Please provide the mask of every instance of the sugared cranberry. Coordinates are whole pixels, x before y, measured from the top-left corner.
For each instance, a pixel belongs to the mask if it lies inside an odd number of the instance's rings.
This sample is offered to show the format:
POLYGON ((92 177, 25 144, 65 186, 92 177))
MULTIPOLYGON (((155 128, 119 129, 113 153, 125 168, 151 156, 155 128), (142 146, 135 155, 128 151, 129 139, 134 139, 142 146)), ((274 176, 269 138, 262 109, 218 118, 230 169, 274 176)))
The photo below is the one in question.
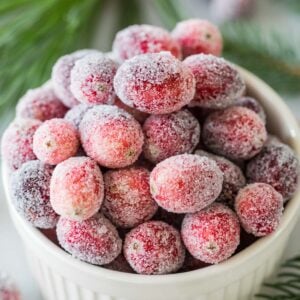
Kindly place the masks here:
POLYGON ((0 272, 0 299, 3 300, 21 300, 21 296, 19 291, 12 279, 5 273, 0 272))
POLYGON ((80 104, 75 106, 69 110, 66 114, 64 118, 69 122, 72 123, 77 130, 79 129, 79 125, 84 115, 89 109, 93 107, 92 105, 88 105, 86 104, 82 103, 80 104))

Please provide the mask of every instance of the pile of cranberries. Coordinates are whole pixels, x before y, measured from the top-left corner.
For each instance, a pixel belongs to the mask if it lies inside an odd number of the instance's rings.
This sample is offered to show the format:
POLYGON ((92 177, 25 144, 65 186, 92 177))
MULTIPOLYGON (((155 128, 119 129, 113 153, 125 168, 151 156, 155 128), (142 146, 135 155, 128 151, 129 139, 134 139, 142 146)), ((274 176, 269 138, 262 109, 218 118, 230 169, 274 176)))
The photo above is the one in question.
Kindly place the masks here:
POLYGON ((296 191, 299 174, 299 163, 292 149, 273 136, 268 135, 264 110, 257 100, 246 95, 245 83, 238 70, 230 63, 219 56, 222 51, 222 38, 218 28, 205 20, 187 20, 178 24, 172 32, 151 25, 133 25, 117 33, 111 53, 102 53, 96 50, 82 50, 60 57, 54 66, 51 79, 43 86, 27 92, 18 103, 16 118, 5 131, 2 141, 2 154, 10 174, 10 187, 11 199, 16 209, 24 218, 77 259, 114 270, 144 274, 163 274, 193 270, 226 260, 251 241, 274 232, 280 223, 284 205, 296 191))

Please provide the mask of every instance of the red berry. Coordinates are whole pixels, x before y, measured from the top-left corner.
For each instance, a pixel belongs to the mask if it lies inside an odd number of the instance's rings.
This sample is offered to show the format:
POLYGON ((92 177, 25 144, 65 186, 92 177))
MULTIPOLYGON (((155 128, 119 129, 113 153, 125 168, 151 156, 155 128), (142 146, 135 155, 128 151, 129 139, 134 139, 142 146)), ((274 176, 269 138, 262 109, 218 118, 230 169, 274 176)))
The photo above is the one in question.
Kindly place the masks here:
POLYGON ((54 93, 51 82, 50 82, 40 87, 35 89, 29 90, 27 92, 19 101, 16 108, 16 113, 17 117, 36 119, 42 121, 48 120, 54 118, 63 118, 68 109, 64 105, 57 97, 54 93))
POLYGON ((265 236, 275 231, 279 224, 283 210, 283 197, 271 186, 264 183, 253 183, 255 184, 250 184, 240 190, 236 198, 235 205, 235 209, 242 225, 246 232, 251 233, 256 236, 265 236))
POLYGON ((78 131, 80 123, 83 118, 84 114, 91 108, 93 107, 92 105, 88 105, 83 103, 80 104, 75 106, 68 111, 65 116, 64 119, 73 124, 78 131))
POLYGON ((21 297, 19 291, 16 286, 14 282, 12 280, 7 274, 0 272, 0 299, 3 300, 21 300, 21 297))
POLYGON ((111 224, 112 223, 101 214, 97 214, 92 217, 84 221, 79 222, 61 217, 58 222, 57 227, 57 236, 61 246, 74 257, 86 262, 97 265, 104 265, 110 263, 121 253, 122 247, 122 242, 115 227, 111 224))
POLYGON ((152 115, 146 120, 143 126, 145 137, 145 142, 143 151, 146 158, 152 162, 157 163, 169 157, 180 154, 191 153, 195 148, 199 142, 200 136, 200 126, 196 118, 187 110, 182 110, 171 114, 157 115, 152 115))
POLYGON ((191 103, 191 105, 208 108, 217 109, 224 108, 234 104, 235 100, 243 95, 245 91, 245 84, 243 79, 237 70, 228 62, 223 59, 212 55, 199 54, 197 55, 193 55, 186 58, 183 63, 186 66, 192 71, 196 80, 196 91, 194 99, 191 103))
POLYGON ((173 38, 180 44, 184 58, 191 55, 203 53, 206 54, 212 54, 216 56, 220 56, 222 52, 223 44, 222 36, 218 28, 207 20, 195 19, 190 19, 177 23, 175 28, 173 29, 172 34, 173 38))
POLYGON ((223 110, 210 114, 204 123, 202 136, 205 146, 217 154, 223 155, 231 159, 249 159, 259 153, 267 139, 267 132, 264 123, 258 115, 247 108, 234 106, 223 110))
POLYGON ((3 158, 6 164, 10 171, 14 171, 21 167, 22 164, 28 161, 37 159, 33 151, 33 137, 38 127, 42 124, 39 120, 29 119, 15 119, 9 126, 5 131, 2 137, 1 150, 3 158))
POLYGON ((180 61, 167 52, 139 55, 124 62, 117 71, 114 81, 114 85, 116 93, 122 102, 129 106, 144 112, 154 114, 159 114, 170 113, 178 110, 191 101, 194 95, 195 89, 195 81, 192 72, 180 61))
POLYGON ((100 165, 111 168, 119 168, 131 165, 136 161, 142 150, 144 138, 140 124, 129 114, 123 110, 116 107, 117 106, 102 105, 94 107, 86 112, 80 124, 80 134, 83 148, 88 155, 97 161, 100 165))
POLYGON ((50 191, 52 208, 61 216, 74 220, 81 221, 89 218, 98 212, 103 201, 104 195, 104 187, 102 174, 96 162, 87 157, 72 157, 62 162, 55 167, 51 181, 50 191))
POLYGON ((157 221, 151 221, 144 223, 133 229, 126 235, 123 251, 126 259, 131 266, 137 273, 150 275, 151 274, 165 274, 177 271, 183 265, 185 254, 185 250, 182 244, 179 232, 171 226, 163 222, 157 221))
POLYGON ((117 258, 110 263, 106 265, 102 266, 107 269, 116 271, 121 272, 130 273, 134 273, 133 269, 131 267, 127 261, 126 260, 123 254, 121 253, 117 258))
POLYGON ((226 206, 220 203, 215 203, 203 210, 193 214, 187 214, 183 221, 181 232, 184 244, 192 256, 204 262, 214 264, 218 263, 227 259, 234 253, 240 241, 240 227, 238 219, 234 212, 226 206))
POLYGON ((34 152, 38 159, 48 164, 55 165, 72 156, 76 154, 79 146, 79 142, 78 135, 76 128, 70 123, 66 120, 57 118, 46 121, 42 124, 34 134, 33 143, 33 148, 34 152))
POLYGON ((178 43, 171 37, 170 33, 162 28, 150 25, 132 25, 118 32, 113 43, 113 52, 117 59, 121 61, 131 58, 137 55, 149 53, 157 53, 163 51, 167 51, 171 52, 174 56, 180 59, 181 57, 181 51, 178 43))
POLYGON ((70 89, 73 94, 80 102, 88 104, 112 104, 115 98, 113 87, 113 79, 115 75, 117 68, 118 67, 116 63, 101 53, 94 53, 85 56, 82 58, 76 61, 75 65, 71 71, 71 80, 70 89))
POLYGON ((251 160, 249 162, 246 169, 246 175, 251 182, 263 182, 269 184, 278 192, 282 195, 285 201, 291 198, 298 186, 300 170, 299 160, 290 147, 273 138, 274 139, 267 143, 260 153, 251 160))
POLYGON ((189 213, 199 211, 213 202, 218 196, 222 190, 223 176, 221 171, 213 160, 206 157, 201 157, 197 155, 187 154, 183 154, 181 155, 173 156, 159 163, 152 171, 150 177, 150 186, 152 195, 158 204, 166 210, 171 212, 180 213, 189 213))
POLYGON ((149 177, 150 173, 147 169, 139 167, 130 167, 130 168, 112 171, 108 171, 104 176, 105 186, 105 200, 103 204, 103 212, 116 226, 126 228, 132 228, 152 218, 157 209, 157 205, 151 196, 149 184, 149 177))
POLYGON ((12 202, 15 208, 18 212, 21 215, 29 222, 36 227, 43 228, 51 228, 55 227, 58 220, 58 216, 50 205, 50 181, 53 170, 52 166, 43 164, 43 163, 37 160, 25 162, 17 171, 12 174, 10 184, 10 193, 12 198, 12 202))

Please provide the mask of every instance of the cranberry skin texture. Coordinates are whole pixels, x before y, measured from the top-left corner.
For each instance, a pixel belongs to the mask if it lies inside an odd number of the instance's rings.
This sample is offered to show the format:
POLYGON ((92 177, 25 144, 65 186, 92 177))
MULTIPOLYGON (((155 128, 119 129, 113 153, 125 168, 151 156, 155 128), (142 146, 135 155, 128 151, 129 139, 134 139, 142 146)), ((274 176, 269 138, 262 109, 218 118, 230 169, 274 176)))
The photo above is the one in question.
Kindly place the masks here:
POLYGON ((68 111, 65 116, 64 119, 73 124, 74 127, 78 130, 79 130, 79 126, 82 119, 83 119, 84 115, 87 111, 93 107, 92 105, 88 105, 83 103, 80 104, 75 106, 68 111))
POLYGON ((181 52, 179 44, 171 37, 170 33, 162 28, 150 25, 132 25, 118 32, 113 43, 113 53, 118 60, 121 61, 131 58, 137 55, 149 53, 156 53, 164 51, 168 51, 177 58, 181 59, 181 52))
POLYGON ((38 129, 34 134, 33 143, 33 150, 38 159, 47 164, 55 165, 75 155, 79 147, 78 133, 76 129, 72 124, 65 120, 57 118, 45 121, 38 129))
POLYGON ((58 220, 58 216, 50 205, 50 181, 53 170, 52 166, 43 164, 43 163, 37 160, 25 162, 17 171, 12 174, 10 182, 10 192, 13 204, 18 213, 34 226, 40 228, 54 228, 58 220))
POLYGON ((131 228, 151 219, 157 210, 157 204, 153 199, 150 192, 149 179, 150 172, 147 169, 139 167, 130 167, 125 169, 110 171, 106 172, 104 176, 105 188, 105 199, 103 205, 102 211, 116 226, 124 228, 131 228))
POLYGON ((80 102, 93 105, 98 104, 111 104, 114 102, 115 96, 113 88, 113 79, 115 75, 118 65, 113 61, 101 53, 93 53, 86 56, 76 61, 75 65, 71 71, 71 80, 70 89, 73 94, 80 102))
POLYGON ((283 210, 283 197, 271 186, 264 183, 254 183, 248 185, 239 191, 235 203, 235 210, 245 231, 258 237, 267 235, 275 231, 279 225, 283 210))
POLYGON ((187 110, 182 110, 171 114, 159 115, 153 115, 148 118, 143 125, 143 129, 145 136, 145 142, 143 152, 145 157, 153 163, 157 163, 169 157, 176 155, 187 153, 192 153, 199 142, 200 136, 200 125, 196 118, 187 110))
POLYGON ((231 159, 236 160, 242 159, 244 160, 252 158, 261 151, 267 139, 267 133, 264 122, 261 119, 257 114, 247 108, 241 107, 231 107, 224 110, 213 113, 209 115, 204 124, 202 134, 203 141, 206 147, 217 154, 222 155, 231 159))
POLYGON ((290 199, 297 189, 299 180, 300 167, 298 158, 290 147, 273 138, 273 139, 266 144, 260 153, 248 162, 246 170, 246 176, 250 182, 261 182, 269 184, 278 192, 283 196, 284 201, 290 199))
POLYGON ((143 112, 153 114, 162 114, 174 112, 180 109, 192 100, 195 92, 195 80, 193 75, 189 68, 180 61, 167 52, 145 54, 136 56, 124 62, 118 70, 114 79, 114 84, 115 92, 122 102, 143 112))
POLYGON ((245 91, 245 82, 237 70, 230 63, 223 59, 212 55, 200 54, 187 57, 182 63, 189 68, 194 75, 196 82, 196 90, 194 98, 190 105, 213 109, 220 109, 225 108, 234 104, 235 100, 242 96, 245 91))
POLYGON ((101 214, 97 214, 92 217, 84 221, 79 222, 61 217, 58 222, 57 227, 57 236, 61 247, 71 254, 73 257, 95 265, 103 265, 111 263, 115 259, 116 259, 121 252, 122 248, 122 242, 115 227, 111 223, 110 221, 101 214))
POLYGON ((223 45, 223 41, 222 36, 218 28, 207 20, 195 19, 190 19, 177 23, 172 32, 172 37, 180 44, 184 58, 191 55, 203 53, 206 54, 211 54, 216 56, 220 56, 222 52, 223 45))
POLYGON ((103 105, 99 105, 91 109, 85 114, 83 119, 80 124, 80 129, 79 129, 82 145, 87 154, 101 165, 110 168, 119 168, 128 166, 134 163, 137 159, 141 152, 144 141, 144 138, 141 126, 131 115, 115 106, 103 105))
POLYGON ((185 250, 181 240, 179 232, 171 226, 161 221, 151 221, 144 223, 133 229, 126 235, 123 248, 124 256, 133 269, 140 274, 152 275, 165 274, 176 272, 182 266, 185 256, 185 250))
POLYGON ((87 157, 73 157, 64 161, 57 165, 53 173, 50 187, 51 203, 54 210, 63 217, 78 221, 86 220, 98 212, 103 201, 104 195, 104 186, 102 174, 96 162, 87 157))
POLYGON ((30 119, 15 119, 7 128, 3 134, 1 144, 1 150, 3 159, 10 172, 13 171, 21 167, 22 164, 28 161, 37 159, 33 151, 33 137, 35 133, 38 128, 42 123, 38 120, 30 119))
POLYGON ((54 118, 62 118, 66 113, 68 109, 60 100, 54 93, 51 82, 49 82, 44 85, 38 88, 29 90, 26 93, 19 101, 16 108, 16 113, 17 117, 35 119, 42 121, 48 120, 54 118))
POLYGON ((222 189, 223 175, 217 164, 213 160, 206 157, 201 157, 197 155, 187 154, 183 154, 181 155, 173 156, 159 163, 152 171, 150 177, 150 188, 153 197, 159 206, 170 212, 179 213, 190 213, 199 211, 213 202, 218 196, 222 189))
POLYGON ((181 233, 183 241, 187 249, 192 256, 206 263, 216 264, 229 258, 235 251, 240 242, 240 225, 236 214, 228 207, 220 203, 215 203, 203 210, 193 214, 187 214, 183 221, 181 233))

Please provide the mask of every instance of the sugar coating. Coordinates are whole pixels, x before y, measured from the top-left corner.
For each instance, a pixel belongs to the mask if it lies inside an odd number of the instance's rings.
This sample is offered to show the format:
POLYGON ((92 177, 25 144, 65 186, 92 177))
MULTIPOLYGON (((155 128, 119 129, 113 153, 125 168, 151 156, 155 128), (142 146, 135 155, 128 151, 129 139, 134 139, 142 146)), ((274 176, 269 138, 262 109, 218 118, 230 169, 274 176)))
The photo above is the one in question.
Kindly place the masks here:
POLYGON ((119 168, 128 166, 134 163, 137 159, 141 152, 144 141, 143 133, 140 124, 127 112, 115 106, 105 105, 98 105, 87 111, 84 116, 80 124, 79 129, 82 145, 86 153, 92 158, 97 161, 100 165, 111 168, 119 168))
POLYGON ((159 114, 170 113, 178 110, 191 101, 195 92, 195 80, 191 71, 180 61, 174 57, 168 52, 157 53, 138 55, 124 62, 118 70, 114 79, 114 86, 116 93, 122 102, 143 112, 154 114, 159 114))
POLYGON ((102 266, 107 269, 116 271, 120 272, 131 273, 135 273, 129 264, 126 260, 123 254, 121 253, 119 256, 110 263, 106 265, 102 266))
POLYGON ((145 141, 143 151, 145 157, 153 163, 157 163, 169 157, 180 154, 187 153, 191 153, 195 148, 199 142, 200 136, 200 125, 196 118, 187 110, 182 110, 170 114, 158 115, 153 115, 148 118, 143 125, 143 129, 145 136, 145 141))
POLYGON ((193 214, 187 214, 183 220, 181 233, 183 241, 187 249, 192 256, 204 262, 212 264, 216 264, 229 258, 235 251, 240 242, 240 226, 239 221, 235 213, 225 205, 220 203, 215 203, 203 210, 193 214))
POLYGON ((16 113, 17 117, 26 118, 36 119, 42 121, 48 120, 54 118, 62 118, 66 113, 68 109, 67 108, 54 93, 53 88, 51 82, 49 82, 44 85, 38 88, 29 90, 26 93, 19 101, 16 107, 16 113))
POLYGON ((234 66, 222 58, 211 55, 202 54, 198 54, 187 57, 182 63, 189 68, 193 72, 196 82, 196 92, 191 105, 208 108, 219 109, 227 107, 234 104, 235 100, 243 95, 245 91, 245 83, 239 72, 234 67, 234 66))
POLYGON ((215 112, 209 115, 205 121, 202 132, 202 139, 206 147, 217 154, 222 155, 234 160, 245 159, 249 159, 258 154, 264 145, 267 139, 267 132, 264 123, 258 115, 251 110, 244 107, 234 106, 223 110, 215 112))
POLYGON ((18 118, 13 121, 4 132, 2 137, 1 146, 1 151, 4 162, 5 161, 6 165, 10 171, 14 171, 21 167, 22 164, 28 161, 37 159, 33 151, 33 137, 38 127, 42 124, 40 120, 18 118))
POLYGON ((51 228, 55 227, 58 220, 58 216, 50 205, 50 182, 53 170, 53 167, 45 164, 37 160, 33 160, 25 163, 16 171, 12 175, 10 179, 10 193, 13 204, 18 213, 34 226, 40 228, 51 228))
POLYGON ((97 214, 92 217, 84 221, 79 222, 61 217, 58 222, 57 227, 57 236, 61 247, 71 254, 73 257, 92 264, 99 265, 103 265, 111 263, 121 253, 122 247, 122 241, 119 236, 117 231, 110 221, 101 214, 97 214))
POLYGON ((283 210, 283 199, 281 194, 276 191, 273 187, 265 183, 254 183, 248 185, 239 191, 235 203, 235 210, 245 231, 259 237, 267 235, 275 231, 279 225, 283 210))
POLYGON ((118 65, 112 60, 103 54, 101 53, 93 53, 87 55, 80 59, 76 61, 74 66, 71 72, 71 80, 70 89, 73 94, 80 102, 88 104, 112 104, 115 97, 113 87, 113 79, 115 75, 118 65))
POLYGON ((34 134, 33 143, 33 150, 38 159, 48 164, 55 165, 70 157, 74 156, 79 148, 79 144, 78 133, 75 127, 69 122, 63 119, 56 118, 54 119, 48 120, 43 123, 34 134))
POLYGON ((21 296, 19 291, 12 279, 5 273, 4 272, 0 272, 0 299, 3 300, 21 300, 21 296))
POLYGON ((77 130, 79 129, 79 125, 84 115, 89 109, 93 107, 94 106, 82 103, 80 104, 79 104, 70 109, 66 114, 64 118, 69 122, 72 123, 77 130))
POLYGON ((284 201, 290 199, 297 189, 299 180, 300 168, 299 161, 293 150, 289 146, 281 143, 278 139, 274 138, 268 141, 268 142, 259 154, 249 161, 246 170, 246 175, 250 182, 263 182, 271 185, 278 192, 283 196, 284 201))
POLYGON ((211 54, 216 56, 220 56, 222 52, 223 44, 222 36, 218 28, 207 20, 197 19, 190 19, 177 23, 172 32, 172 37, 178 42, 181 47, 184 58, 191 55, 202 53, 207 54, 211 54))
POLYGON ((156 53, 164 51, 169 51, 176 57, 180 59, 181 57, 181 52, 179 44, 172 38, 169 32, 162 28, 156 26, 148 25, 132 25, 122 30, 117 33, 112 46, 113 52, 115 56, 119 61, 123 61, 127 59, 131 58, 137 55, 149 53, 156 53))
POLYGON ((235 197, 240 189, 245 186, 246 182, 245 176, 240 168, 235 164, 227 159, 223 157, 212 154, 203 150, 195 150, 195 154, 202 156, 205 156, 214 160, 222 172, 223 174, 223 185, 222 190, 220 194, 217 199, 217 201, 226 203, 231 207, 233 207, 235 197))
POLYGON ((52 71, 51 79, 55 93, 67 107, 72 107, 79 104, 79 101, 75 98, 70 90, 70 85, 71 81, 70 76, 71 76, 71 72, 77 60, 82 58, 87 55, 93 53, 98 53, 98 51, 93 49, 85 49, 76 51, 67 55, 60 57, 54 65, 52 71))
POLYGON ((96 162, 90 158, 86 157, 72 157, 57 165, 52 176, 50 188, 51 203, 54 210, 60 215, 73 220, 82 221, 89 218, 98 212, 103 201, 104 195, 104 187, 102 174, 96 162))
POLYGON ((187 154, 183 154, 181 155, 173 156, 157 164, 150 174, 150 187, 152 195, 159 206, 170 212, 179 213, 190 213, 199 211, 213 202, 218 196, 222 190, 223 174, 213 159, 205 157, 201 157, 197 155, 187 154))
POLYGON ((131 266, 137 273, 149 275, 167 274, 169 273, 176 272, 183 264, 185 256, 185 250, 181 240, 179 232, 171 226, 161 221, 149 221, 134 228, 126 235, 123 248, 124 255, 126 259, 131 266))
POLYGON ((147 169, 140 167, 130 167, 125 169, 109 171, 105 173, 104 177, 105 187, 105 198, 102 209, 104 215, 110 219, 116 226, 124 228, 131 228, 151 219, 157 210, 157 204, 153 199, 150 192, 149 179, 150 173, 147 169))

